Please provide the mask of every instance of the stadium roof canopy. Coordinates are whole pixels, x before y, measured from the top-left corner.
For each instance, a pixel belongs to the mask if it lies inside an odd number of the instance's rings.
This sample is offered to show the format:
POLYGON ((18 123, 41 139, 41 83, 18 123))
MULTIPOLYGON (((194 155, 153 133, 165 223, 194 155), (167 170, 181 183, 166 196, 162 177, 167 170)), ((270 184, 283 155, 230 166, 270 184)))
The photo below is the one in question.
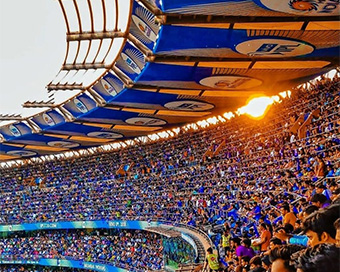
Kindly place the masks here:
POLYGON ((3 161, 59 153, 64 151, 96 146, 115 141, 141 136, 229 111, 234 111, 245 103, 250 96, 255 94, 274 95, 331 70, 339 64, 339 0, 170 0, 131 0, 128 13, 122 11, 118 0, 58 0, 65 20, 67 48, 64 62, 58 74, 47 86, 49 94, 65 90, 75 90, 75 96, 57 105, 40 102, 26 102, 25 107, 49 107, 45 111, 16 122, 0 127, 0 160, 3 161))

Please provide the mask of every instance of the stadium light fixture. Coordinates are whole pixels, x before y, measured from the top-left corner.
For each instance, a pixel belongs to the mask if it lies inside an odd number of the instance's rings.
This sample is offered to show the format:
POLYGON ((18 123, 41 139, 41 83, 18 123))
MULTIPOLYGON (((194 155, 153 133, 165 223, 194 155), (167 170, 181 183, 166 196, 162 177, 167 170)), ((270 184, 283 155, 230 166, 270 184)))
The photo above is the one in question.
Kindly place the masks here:
POLYGON ((212 118, 208 118, 207 121, 209 123, 213 125, 217 124, 218 123, 218 119, 215 117, 210 117, 212 118))
POLYGON ((175 134, 179 134, 180 130, 180 128, 175 128, 172 130, 175 134))
POLYGON ((235 117, 234 113, 230 112, 227 112, 223 114, 223 117, 229 120, 234 117, 235 117))
POLYGON ((219 115, 217 118, 218 118, 220 122, 226 122, 226 121, 223 117, 219 115))
POLYGON ((281 103, 280 97, 276 95, 277 96, 272 96, 273 101, 277 103, 281 103))
POLYGON ((288 92, 287 94, 288 91, 284 91, 285 92, 280 92, 279 95, 284 99, 288 96, 288 92))

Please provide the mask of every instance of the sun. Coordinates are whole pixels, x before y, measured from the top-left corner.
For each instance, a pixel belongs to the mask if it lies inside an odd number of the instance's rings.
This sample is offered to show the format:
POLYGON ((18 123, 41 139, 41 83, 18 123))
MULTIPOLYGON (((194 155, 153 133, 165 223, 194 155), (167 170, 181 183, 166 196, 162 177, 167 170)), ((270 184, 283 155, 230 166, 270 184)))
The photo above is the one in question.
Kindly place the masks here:
POLYGON ((236 113, 240 115, 245 114, 255 119, 259 119, 263 118, 269 109, 271 105, 275 102, 277 102, 280 100, 276 97, 261 96, 252 99, 244 106, 238 109, 236 113))

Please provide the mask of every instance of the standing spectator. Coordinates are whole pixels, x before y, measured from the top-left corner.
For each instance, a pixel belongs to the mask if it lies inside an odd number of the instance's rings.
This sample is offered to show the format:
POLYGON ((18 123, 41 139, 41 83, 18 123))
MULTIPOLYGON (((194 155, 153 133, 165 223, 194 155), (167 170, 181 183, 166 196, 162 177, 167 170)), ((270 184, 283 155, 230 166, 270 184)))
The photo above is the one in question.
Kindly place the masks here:
POLYGON ((316 177, 321 178, 322 178, 326 176, 327 168, 325 163, 321 155, 318 155, 316 160, 315 171, 314 169, 316 177))
POLYGON ((218 257, 215 253, 214 255, 212 248, 211 247, 207 249, 207 255, 205 263, 203 269, 203 271, 210 271, 208 272, 219 271, 220 269, 220 267, 218 257), (209 266, 209 270, 206 270, 208 266, 209 266))
POLYGON ((272 236, 270 232, 267 228, 267 226, 265 223, 261 223, 259 229, 261 234, 260 237, 260 241, 256 242, 253 243, 253 246, 258 246, 262 247, 260 248, 261 252, 263 252, 267 251, 270 243, 270 240, 272 236))
POLYGON ((221 243, 223 250, 224 248, 225 254, 226 256, 230 250, 230 238, 231 240, 230 228, 228 227, 226 227, 223 234, 222 233, 221 243))

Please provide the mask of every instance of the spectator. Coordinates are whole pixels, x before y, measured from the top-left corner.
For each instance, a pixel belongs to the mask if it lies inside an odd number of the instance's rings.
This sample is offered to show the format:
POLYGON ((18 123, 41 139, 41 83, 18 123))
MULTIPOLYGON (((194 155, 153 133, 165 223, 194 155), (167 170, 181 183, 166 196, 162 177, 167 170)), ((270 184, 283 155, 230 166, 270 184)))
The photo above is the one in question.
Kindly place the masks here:
POLYGON ((319 155, 315 158, 317 158, 317 163, 315 168, 315 172, 316 176, 322 178, 326 176, 326 171, 327 171, 325 162, 324 161, 321 155, 319 155))
POLYGON ((241 242, 240 246, 238 246, 236 250, 236 254, 239 258, 240 259, 244 256, 248 256, 249 258, 250 259, 256 255, 254 251, 250 246, 251 246, 251 242, 250 239, 246 238, 242 239, 241 242))
POLYGON ((262 266, 262 261, 260 257, 258 256, 254 256, 250 261, 250 266, 251 270, 249 271, 254 272, 265 272, 265 270, 262 266))
POLYGON ((220 267, 218 257, 217 255, 213 253, 213 249, 211 247, 207 249, 207 255, 205 263, 203 269, 203 271, 209 271, 211 272, 216 271, 220 271, 220 267), (209 268, 209 270, 205 270, 207 269, 208 266, 209 268))
POLYGON ((243 256, 241 259, 242 272, 248 272, 250 269, 250 263, 249 265, 250 260, 249 256, 243 256))
POLYGON ((270 243, 271 235, 271 234, 267 228, 267 225, 264 223, 262 223, 259 228, 261 233, 260 240, 261 241, 255 242, 254 241, 253 246, 258 246, 262 247, 260 248, 261 252, 263 252, 267 251, 270 243))
POLYGON ((327 197, 325 195, 321 194, 314 194, 311 199, 311 201, 312 205, 313 205, 319 208, 324 208, 330 205, 329 204, 327 201, 327 197))
POLYGON ((228 227, 226 227, 223 234, 222 233, 221 243, 223 250, 224 248, 225 254, 226 256, 230 250, 230 238, 231 240, 230 228, 228 227))
POLYGON ((270 241, 269 250, 271 250, 282 245, 282 244, 281 240, 275 237, 271 238, 270 241))
POLYGON ((331 272, 332 271, 337 272, 335 271, 340 271, 340 248, 332 244, 319 244, 314 247, 311 247, 294 254, 293 257, 293 261, 295 261, 295 267, 297 270, 297 272, 322 272, 327 271, 331 272))
POLYGON ((336 244, 339 248, 340 246, 340 218, 339 218, 334 222, 334 226, 336 230, 336 244))
POLYGON ((319 183, 316 187, 316 193, 318 194, 322 194, 326 196, 328 202, 331 199, 332 195, 331 190, 327 189, 327 187, 321 183, 319 183))
POLYGON ((308 242, 310 246, 314 246, 318 244, 325 243, 331 243, 335 244, 336 242, 335 238, 336 234, 336 230, 334 226, 335 221, 340 217, 340 205, 332 205, 327 208, 323 210, 317 211, 308 216, 303 222, 304 230, 308 238, 308 242))
POLYGON ((265 255, 265 256, 261 258, 262 264, 262 266, 265 270, 267 272, 271 271, 271 263, 269 257, 269 255, 265 255))
POLYGON ((304 247, 300 245, 283 245, 285 246, 277 247, 270 251, 269 257, 272 264, 272 267, 271 272, 296 272, 295 266, 291 264, 291 258, 292 254, 293 254, 303 249, 304 249, 304 247))
POLYGON ((285 204, 281 206, 281 211, 283 218, 283 224, 289 224, 293 226, 295 226, 295 223, 297 219, 294 213, 290 211, 289 204, 285 203, 285 204))

